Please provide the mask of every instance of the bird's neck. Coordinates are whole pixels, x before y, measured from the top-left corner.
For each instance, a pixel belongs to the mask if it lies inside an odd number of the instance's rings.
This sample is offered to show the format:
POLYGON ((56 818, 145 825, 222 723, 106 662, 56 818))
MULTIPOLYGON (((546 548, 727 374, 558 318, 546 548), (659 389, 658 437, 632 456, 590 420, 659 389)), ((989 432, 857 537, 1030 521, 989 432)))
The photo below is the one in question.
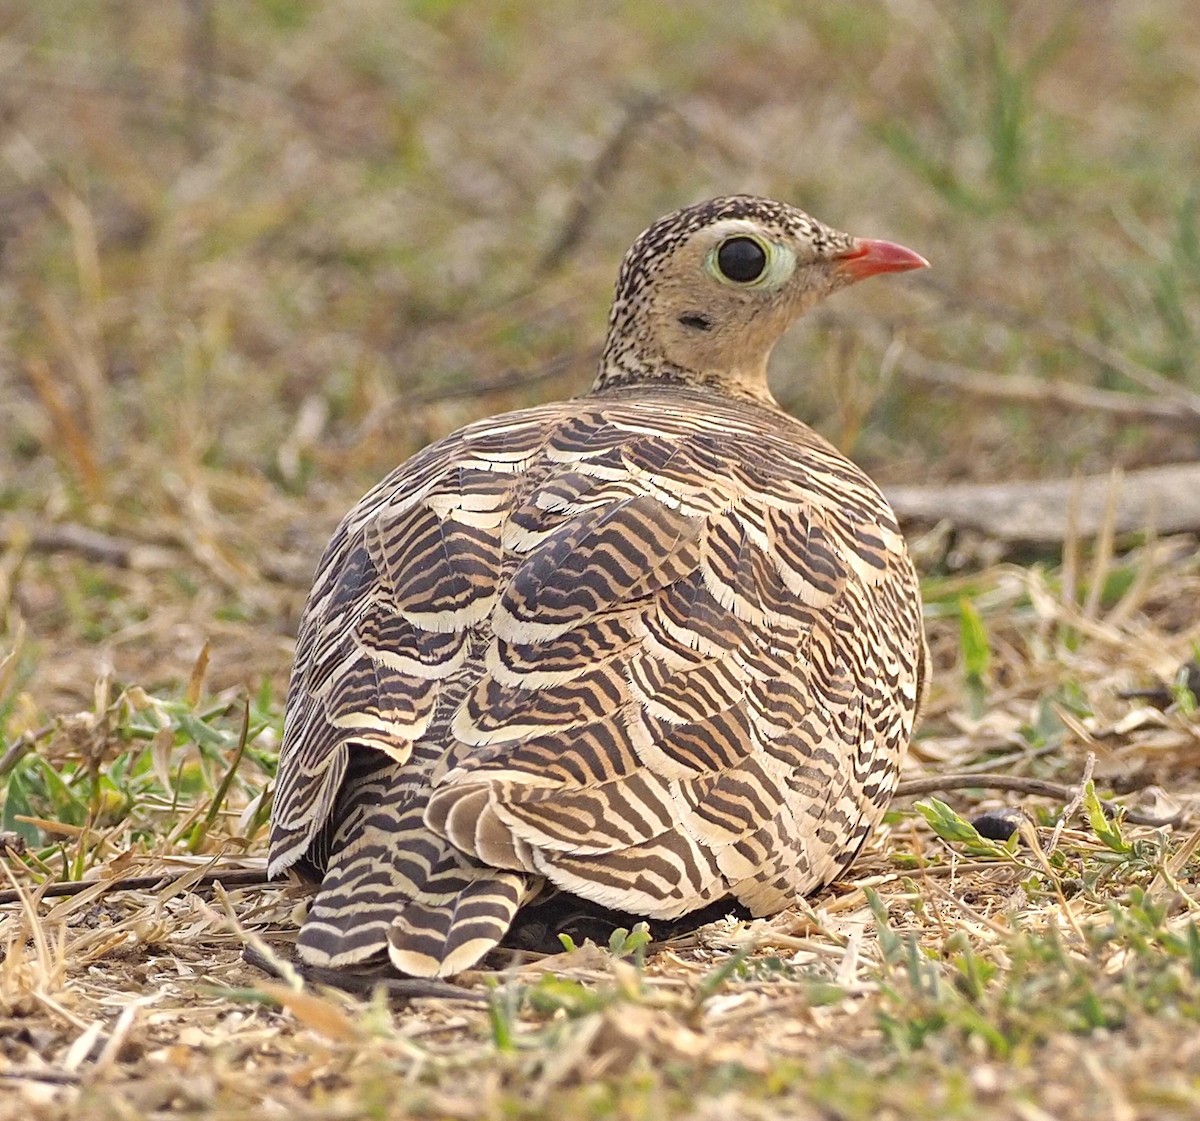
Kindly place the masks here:
POLYGON ((725 369, 721 368, 691 369, 670 361, 653 350, 632 345, 631 340, 618 338, 610 333, 602 354, 596 378, 591 388, 591 393, 602 393, 617 389, 671 387, 691 388, 737 399, 747 399, 774 407, 778 406, 768 387, 765 361, 751 369, 725 369))

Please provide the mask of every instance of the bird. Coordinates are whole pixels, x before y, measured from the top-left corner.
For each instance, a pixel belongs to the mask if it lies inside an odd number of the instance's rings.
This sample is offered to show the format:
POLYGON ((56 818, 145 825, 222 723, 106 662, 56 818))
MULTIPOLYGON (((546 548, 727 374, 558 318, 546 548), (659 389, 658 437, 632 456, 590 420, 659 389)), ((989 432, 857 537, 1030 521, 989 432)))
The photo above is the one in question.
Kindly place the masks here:
POLYGON ((848 867, 887 807, 925 695, 928 657, 917 577, 895 516, 875 483, 829 442, 778 406, 766 383, 770 351, 797 318, 830 293, 870 276, 927 267, 922 256, 893 242, 849 236, 782 202, 733 194, 688 206, 659 219, 634 240, 620 267, 597 376, 586 394, 475 421, 420 450, 369 491, 340 523, 319 563, 298 630, 272 808, 268 874, 293 870, 317 885, 296 939, 301 962, 335 971, 373 966, 415 977, 450 977, 475 966, 502 941, 522 906, 550 891, 649 919, 673 919, 723 901, 767 917, 825 886, 848 867))

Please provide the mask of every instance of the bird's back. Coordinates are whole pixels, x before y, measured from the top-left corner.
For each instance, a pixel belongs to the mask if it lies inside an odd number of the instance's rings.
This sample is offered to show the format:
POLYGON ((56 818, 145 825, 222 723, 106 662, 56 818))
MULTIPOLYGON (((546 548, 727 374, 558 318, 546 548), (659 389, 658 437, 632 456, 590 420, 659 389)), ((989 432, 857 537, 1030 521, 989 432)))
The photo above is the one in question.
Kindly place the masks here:
POLYGON ((344 520, 322 559, 300 627, 270 839, 273 873, 297 862, 322 880, 298 944, 307 961, 338 966, 385 956, 410 974, 445 975, 467 968, 502 938, 521 904, 545 881, 614 910, 672 918, 728 896, 765 915, 829 881, 849 862, 887 805, 918 708, 925 653, 916 580, 894 517, 873 482, 821 438, 777 408, 692 387, 649 386, 615 390, 494 418, 464 428, 413 457, 369 493, 344 520))

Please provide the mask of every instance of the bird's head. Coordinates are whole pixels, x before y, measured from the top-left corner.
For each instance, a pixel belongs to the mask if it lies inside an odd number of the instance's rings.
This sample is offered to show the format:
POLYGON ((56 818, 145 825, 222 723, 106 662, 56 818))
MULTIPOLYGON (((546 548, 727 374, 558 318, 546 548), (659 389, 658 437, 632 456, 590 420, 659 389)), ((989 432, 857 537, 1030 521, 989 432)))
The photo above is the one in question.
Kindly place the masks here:
POLYGON ((657 379, 705 385, 766 398, 766 363, 776 342, 798 317, 831 292, 872 275, 927 267, 928 262, 915 252, 890 242, 857 238, 824 225, 792 206, 762 198, 741 195, 713 199, 675 212, 658 220, 635 240, 621 266, 596 390, 657 379))

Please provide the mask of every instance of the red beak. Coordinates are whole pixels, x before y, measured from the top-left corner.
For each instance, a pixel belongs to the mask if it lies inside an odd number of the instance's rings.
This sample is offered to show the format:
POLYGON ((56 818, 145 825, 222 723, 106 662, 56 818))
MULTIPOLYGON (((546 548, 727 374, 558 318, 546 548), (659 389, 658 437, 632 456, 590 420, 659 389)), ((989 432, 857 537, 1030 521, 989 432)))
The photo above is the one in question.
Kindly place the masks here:
POLYGON ((929 267, 929 262, 919 254, 900 245, 886 241, 867 239, 855 239, 852 249, 839 256, 834 267, 836 272, 856 281, 882 273, 900 272, 929 267))

